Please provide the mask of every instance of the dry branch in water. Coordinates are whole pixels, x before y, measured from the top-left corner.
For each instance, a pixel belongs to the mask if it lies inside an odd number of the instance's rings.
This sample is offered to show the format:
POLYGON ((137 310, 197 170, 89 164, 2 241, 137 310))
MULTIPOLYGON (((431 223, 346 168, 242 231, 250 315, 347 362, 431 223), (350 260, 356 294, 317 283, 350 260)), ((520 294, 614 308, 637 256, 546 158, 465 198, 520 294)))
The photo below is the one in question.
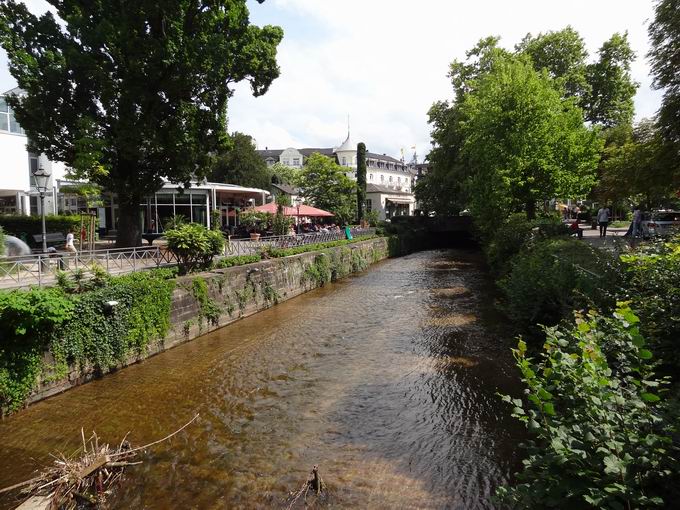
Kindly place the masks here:
POLYGON ((303 498, 305 509, 307 506, 307 496, 310 490, 315 494, 317 502, 322 495, 328 493, 328 488, 319 473, 318 465, 314 465, 307 479, 298 491, 289 495, 290 502, 286 510, 291 510, 297 501, 302 497, 303 498))
POLYGON ((127 434, 115 449, 106 444, 100 445, 98 436, 94 432, 87 441, 81 428, 82 446, 68 458, 62 454, 56 455, 53 465, 34 478, 0 490, 0 494, 20 489, 21 499, 39 499, 43 508, 69 510, 98 507, 106 500, 122 477, 126 467, 142 463, 134 460, 138 453, 169 439, 183 430, 198 418, 200 414, 196 414, 191 420, 171 434, 161 439, 140 447, 134 448, 127 442, 127 434))

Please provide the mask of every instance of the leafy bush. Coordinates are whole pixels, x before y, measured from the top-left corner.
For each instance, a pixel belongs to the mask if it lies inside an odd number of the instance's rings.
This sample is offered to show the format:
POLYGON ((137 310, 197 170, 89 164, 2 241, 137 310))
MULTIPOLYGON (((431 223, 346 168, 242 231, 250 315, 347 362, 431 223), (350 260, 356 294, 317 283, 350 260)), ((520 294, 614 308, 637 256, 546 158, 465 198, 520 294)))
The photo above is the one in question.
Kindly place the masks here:
POLYGON ((273 218, 272 214, 266 212, 253 210, 242 211, 239 217, 239 222, 250 231, 257 232, 264 230, 271 224, 273 218))
POLYGON ((213 257, 221 253, 224 245, 224 236, 218 231, 209 230, 201 224, 191 223, 178 226, 165 232, 168 247, 177 258, 180 271, 183 274, 199 269, 206 269, 211 267, 213 257))
POLYGON ((642 328, 654 350, 668 365, 675 376, 680 375, 680 235, 666 242, 658 242, 642 245, 637 251, 621 256, 626 272, 626 283, 625 298, 632 300, 632 306, 642 320, 642 328))
POLYGON ((279 236, 288 235, 290 228, 293 223, 293 219, 281 213, 277 213, 272 220, 272 229, 274 234, 279 236))
POLYGON ((218 260, 213 266, 218 269, 249 264, 252 263, 259 262, 262 258, 259 254, 257 255, 249 255, 235 256, 223 258, 218 260))
POLYGON ((505 295, 504 308, 510 319, 523 329, 535 333, 538 324, 550 326, 554 325, 564 318, 571 317, 572 310, 594 305, 602 309, 611 309, 615 302, 614 292, 620 287, 621 274, 619 265, 615 259, 608 254, 576 240, 566 238, 541 240, 524 249, 513 259, 510 273, 498 283, 505 295))
POLYGON ((295 255, 312 251, 317 251, 367 240, 377 237, 372 235, 367 236, 357 237, 351 240, 345 239, 321 243, 317 243, 288 248, 265 247, 261 252, 262 258, 280 258, 288 256, 295 255))
POLYGON ((58 289, 34 289, 28 292, 19 290, 0 292, 0 367, 0 415, 5 410, 15 410, 21 406, 30 393, 41 370, 42 355, 49 345, 52 336, 59 326, 73 318, 74 306, 71 300, 58 289))
MULTIPOLYGON (((20 238, 24 237, 30 245, 33 241, 32 235, 42 234, 41 216, 11 215, 0 215, 0 224, 6 233, 20 238)), ((46 215, 46 229, 48 233, 67 233, 71 227, 76 231, 80 229, 81 220, 80 215, 46 215)))
POLYGON ((499 488, 498 493, 504 501, 518 508, 638 508, 664 505, 662 495, 674 462, 669 453, 671 430, 661 422, 665 404, 661 399, 664 380, 656 378, 653 371, 652 353, 645 348, 645 341, 638 328, 638 319, 626 303, 621 303, 613 317, 607 318, 593 314, 584 317, 577 315, 577 327, 567 329, 547 328, 543 355, 536 364, 528 357, 526 345, 522 340, 513 352, 527 389, 525 400, 504 396, 503 400, 513 406, 513 416, 525 423, 534 436, 524 447, 528 454, 515 485, 499 488))
POLYGON ((368 223, 370 227, 377 227, 380 221, 379 211, 377 210, 372 210, 370 211, 365 212, 364 217, 365 219, 368 223))

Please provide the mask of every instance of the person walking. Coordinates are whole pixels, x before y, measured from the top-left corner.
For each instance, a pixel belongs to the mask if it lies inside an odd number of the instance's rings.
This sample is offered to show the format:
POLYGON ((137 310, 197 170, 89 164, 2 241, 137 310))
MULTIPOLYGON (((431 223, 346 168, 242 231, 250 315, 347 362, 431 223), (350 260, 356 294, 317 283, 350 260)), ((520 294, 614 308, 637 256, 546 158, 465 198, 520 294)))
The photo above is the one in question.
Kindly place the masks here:
POLYGON ((639 206, 636 206, 634 210, 632 221, 632 230, 631 234, 633 239, 641 235, 642 214, 639 206))
POLYGON ((77 253, 77 251, 74 244, 74 237, 73 228, 70 228, 67 234, 66 239, 66 243, 65 247, 66 251, 73 253, 77 253))
POLYGON ((597 219, 599 227, 600 238, 606 237, 606 233, 610 218, 610 209, 605 205, 599 209, 597 215, 597 219))

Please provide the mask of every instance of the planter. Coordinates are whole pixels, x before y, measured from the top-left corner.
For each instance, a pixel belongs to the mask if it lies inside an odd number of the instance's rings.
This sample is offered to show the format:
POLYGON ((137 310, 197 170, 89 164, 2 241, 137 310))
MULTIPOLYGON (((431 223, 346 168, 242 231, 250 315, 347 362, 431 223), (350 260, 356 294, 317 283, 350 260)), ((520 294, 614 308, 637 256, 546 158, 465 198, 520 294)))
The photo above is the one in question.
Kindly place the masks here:
POLYGON ((260 238, 261 234, 259 233, 250 233, 250 239, 256 241, 258 241, 260 238))

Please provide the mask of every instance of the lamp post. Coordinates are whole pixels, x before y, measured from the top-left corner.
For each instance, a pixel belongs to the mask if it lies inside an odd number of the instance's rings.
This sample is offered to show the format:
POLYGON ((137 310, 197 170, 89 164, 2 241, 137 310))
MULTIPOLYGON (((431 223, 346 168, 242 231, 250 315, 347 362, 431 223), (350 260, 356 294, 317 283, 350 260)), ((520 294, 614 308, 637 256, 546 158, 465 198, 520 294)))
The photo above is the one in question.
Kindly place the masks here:
POLYGON ((297 207, 297 229, 299 235, 300 231, 300 206, 302 202, 302 198, 298 196, 298 197, 295 198, 295 203, 297 207))
POLYGON ((45 196, 51 172, 49 170, 45 170, 42 165, 32 173, 35 180, 35 185, 40 194, 41 206, 42 232, 42 248, 43 254, 47 252, 46 230, 45 213, 45 196))

